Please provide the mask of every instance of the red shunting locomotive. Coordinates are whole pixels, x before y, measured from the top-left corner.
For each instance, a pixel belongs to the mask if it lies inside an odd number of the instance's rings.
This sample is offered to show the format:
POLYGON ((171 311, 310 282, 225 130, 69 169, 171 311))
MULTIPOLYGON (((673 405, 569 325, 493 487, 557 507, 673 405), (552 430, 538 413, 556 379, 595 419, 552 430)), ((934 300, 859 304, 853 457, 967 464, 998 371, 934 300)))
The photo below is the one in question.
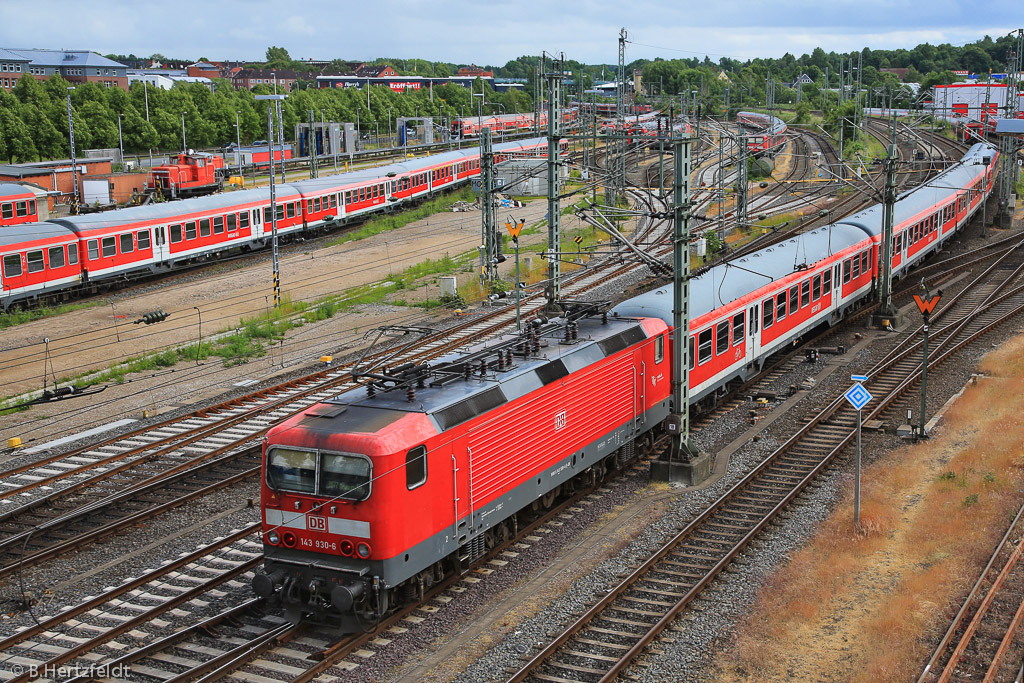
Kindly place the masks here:
POLYGON ((569 302, 563 318, 532 320, 519 332, 429 363, 352 371, 365 385, 315 405, 271 430, 265 442, 261 501, 266 572, 254 577, 257 595, 280 598, 294 621, 307 619, 336 625, 344 632, 366 631, 397 605, 417 597, 450 572, 465 572, 478 557, 516 531, 518 511, 552 505, 557 495, 581 483, 596 483, 610 467, 632 457, 637 440, 649 441, 670 412, 670 356, 668 327, 661 319, 608 318, 604 303, 569 302))

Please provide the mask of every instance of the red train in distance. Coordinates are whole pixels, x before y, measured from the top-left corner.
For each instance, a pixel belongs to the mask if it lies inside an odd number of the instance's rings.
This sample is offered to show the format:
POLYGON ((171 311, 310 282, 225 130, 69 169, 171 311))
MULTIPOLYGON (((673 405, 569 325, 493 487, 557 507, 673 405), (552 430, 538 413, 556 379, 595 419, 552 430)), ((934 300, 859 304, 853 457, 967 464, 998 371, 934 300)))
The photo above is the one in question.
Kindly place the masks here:
POLYGON ((756 134, 747 134, 747 152, 757 156, 765 155, 772 156, 784 145, 787 128, 786 123, 777 117, 755 112, 737 112, 737 122, 741 125, 754 131, 756 134))
POLYGON ((37 194, 27 187, 19 184, 7 182, 0 182, 0 227, 41 221, 39 208, 37 204, 37 194))

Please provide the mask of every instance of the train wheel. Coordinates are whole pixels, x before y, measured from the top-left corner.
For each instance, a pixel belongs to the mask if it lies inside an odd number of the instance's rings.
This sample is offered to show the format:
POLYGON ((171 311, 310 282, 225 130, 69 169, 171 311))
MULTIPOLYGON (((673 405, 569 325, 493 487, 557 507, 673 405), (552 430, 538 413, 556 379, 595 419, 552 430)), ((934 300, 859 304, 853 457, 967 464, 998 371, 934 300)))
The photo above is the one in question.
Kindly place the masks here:
POLYGON ((550 509, 558 495, 560 487, 556 487, 542 496, 541 501, 542 506, 546 509, 550 509))

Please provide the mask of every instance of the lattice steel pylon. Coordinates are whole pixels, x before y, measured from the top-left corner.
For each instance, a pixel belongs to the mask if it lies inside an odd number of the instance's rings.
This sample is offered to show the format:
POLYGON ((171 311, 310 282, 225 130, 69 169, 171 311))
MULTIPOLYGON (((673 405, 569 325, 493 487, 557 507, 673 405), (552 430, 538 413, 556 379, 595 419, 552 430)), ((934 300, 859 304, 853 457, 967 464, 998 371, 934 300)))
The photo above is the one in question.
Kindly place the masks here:
POLYGON ((559 143, 561 139, 561 118, 560 105, 562 81, 564 77, 564 54, 561 61, 552 60, 552 67, 550 72, 546 74, 548 85, 548 186, 547 190, 548 204, 548 243, 552 254, 548 257, 549 267, 549 282, 547 296, 549 308, 555 306, 560 294, 560 263, 558 253, 560 249, 560 206, 559 201, 560 193, 561 163, 559 143))
MULTIPOLYGON (((1005 134, 1000 141, 1001 162, 998 183, 998 217, 1000 228, 1011 228, 1014 208, 1010 204, 1018 178, 1019 168, 1016 163, 1017 139, 1005 134)), ((1015 46, 1008 52, 1007 67, 1007 91, 1004 117, 1011 120, 1019 115, 1018 105, 1020 88, 1020 74, 1024 60, 1024 29, 1018 29, 1015 46)))

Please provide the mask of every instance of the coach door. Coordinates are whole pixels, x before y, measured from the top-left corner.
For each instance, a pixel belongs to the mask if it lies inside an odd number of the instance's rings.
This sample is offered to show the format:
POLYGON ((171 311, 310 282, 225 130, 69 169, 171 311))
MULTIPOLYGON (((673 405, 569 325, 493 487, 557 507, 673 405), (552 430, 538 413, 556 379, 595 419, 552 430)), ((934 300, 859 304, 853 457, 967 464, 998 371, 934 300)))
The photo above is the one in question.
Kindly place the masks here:
POLYGON ((154 246, 153 253, 155 263, 162 263, 166 261, 169 256, 169 250, 167 242, 167 226, 155 226, 153 229, 153 242, 154 246))
POLYGON ((760 324, 759 305, 755 304, 747 309, 747 332, 745 344, 745 356, 748 363, 754 363, 757 358, 760 346, 759 342, 760 336, 760 324))

